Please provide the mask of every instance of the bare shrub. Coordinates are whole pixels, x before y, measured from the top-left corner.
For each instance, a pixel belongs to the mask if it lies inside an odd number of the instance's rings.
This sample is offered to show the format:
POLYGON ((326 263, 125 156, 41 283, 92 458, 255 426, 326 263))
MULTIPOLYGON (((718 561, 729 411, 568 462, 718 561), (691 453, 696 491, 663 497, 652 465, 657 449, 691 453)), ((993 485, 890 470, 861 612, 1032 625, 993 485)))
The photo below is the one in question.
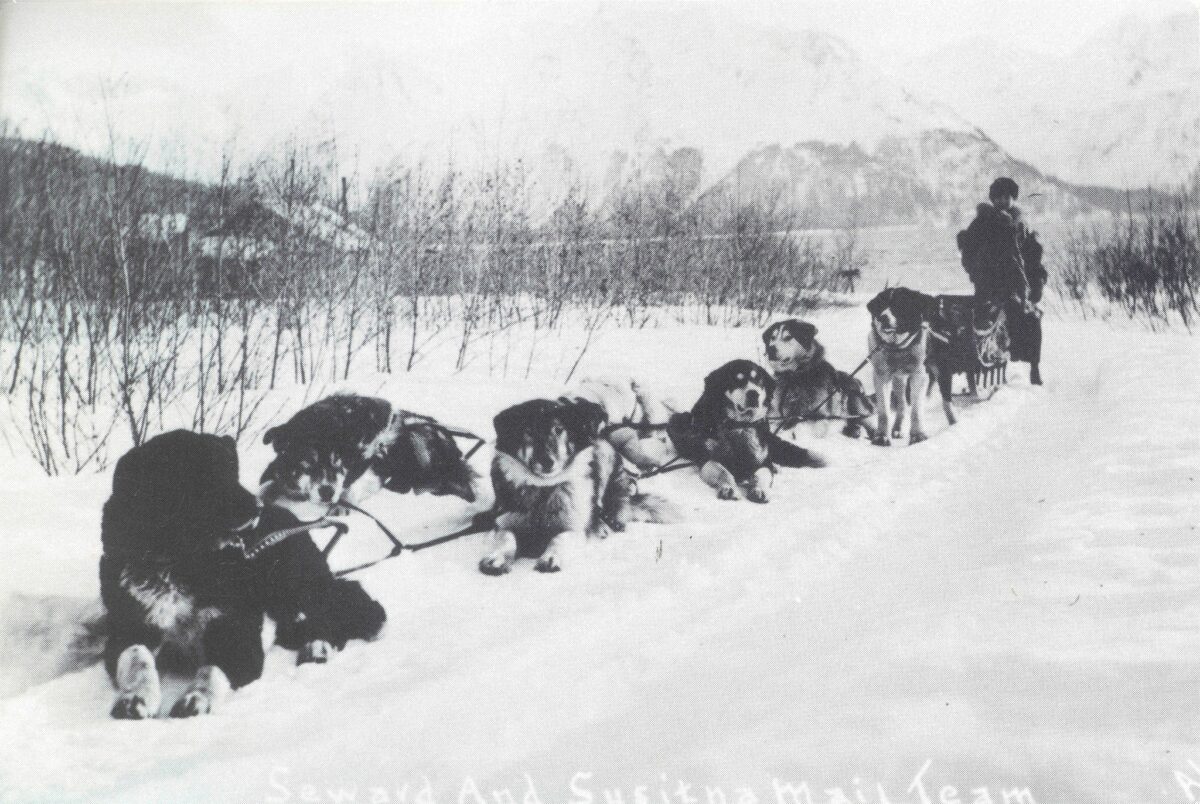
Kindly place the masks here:
POLYGON ((107 159, 91 158, 48 141, 34 142, 0 129, 0 390, 21 444, 48 473, 77 472, 106 465, 109 443, 140 443, 157 430, 177 425, 244 438, 260 430, 270 389, 294 384, 309 390, 368 371, 410 371, 436 352, 461 371, 486 354, 488 371, 505 374, 552 370, 563 380, 572 376, 604 327, 654 325, 664 317, 736 326, 819 303, 827 292, 844 290, 862 264, 852 233, 829 252, 804 235, 798 219, 770 199, 707 199, 700 203, 700 154, 686 149, 661 154, 646 170, 633 170, 608 198, 593 200, 578 182, 549 205, 520 162, 468 174, 455 166, 399 165, 363 183, 341 171, 334 143, 311 147, 295 143, 242 169, 225 160, 215 183, 201 184, 145 170, 142 146, 111 141, 107 159))
POLYGON ((1130 199, 1125 214, 1113 217, 1107 228, 1072 232, 1055 276, 1056 286, 1060 296, 1087 313, 1095 307, 1097 299, 1154 328, 1178 322, 1190 331, 1200 310, 1198 292, 1200 282, 1200 180, 1188 188, 1183 188, 1163 199, 1150 192, 1142 210, 1135 210, 1130 199))

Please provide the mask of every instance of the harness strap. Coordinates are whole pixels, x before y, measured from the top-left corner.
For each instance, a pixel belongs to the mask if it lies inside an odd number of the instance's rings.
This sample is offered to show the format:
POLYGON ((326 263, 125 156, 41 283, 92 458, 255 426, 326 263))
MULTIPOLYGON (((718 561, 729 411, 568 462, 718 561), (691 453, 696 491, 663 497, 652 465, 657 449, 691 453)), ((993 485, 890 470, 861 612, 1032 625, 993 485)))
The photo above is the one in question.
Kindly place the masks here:
POLYGON ((340 539, 341 535, 348 531, 348 525, 342 521, 326 518, 312 522, 304 523, 291 527, 270 532, 251 545, 242 544, 242 551, 245 558, 249 560, 254 560, 267 550, 292 536, 308 532, 315 529, 334 528, 336 532, 333 541, 340 539))
POLYGON ((476 443, 464 454, 464 460, 468 460, 482 447, 486 440, 470 431, 463 428, 450 427, 427 415, 408 411, 397 411, 394 415, 398 417, 402 428, 413 421, 430 424, 452 436, 472 439, 476 443))

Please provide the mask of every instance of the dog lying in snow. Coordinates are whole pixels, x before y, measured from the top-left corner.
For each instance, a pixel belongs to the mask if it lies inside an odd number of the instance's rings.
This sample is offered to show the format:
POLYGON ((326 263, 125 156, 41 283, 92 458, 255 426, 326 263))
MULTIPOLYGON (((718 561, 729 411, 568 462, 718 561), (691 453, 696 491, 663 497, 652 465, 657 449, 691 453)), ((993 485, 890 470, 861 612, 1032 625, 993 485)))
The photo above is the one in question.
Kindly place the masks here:
POLYGON ((551 573, 562 569, 568 541, 586 536, 605 537, 609 531, 622 531, 630 521, 665 522, 677 518, 668 502, 656 497, 634 493, 634 483, 612 444, 599 435, 609 421, 601 405, 582 399, 536 399, 515 405, 499 413, 494 420, 496 437, 492 476, 495 491, 493 549, 478 565, 483 573, 497 575, 508 572, 517 556, 536 558, 536 570, 551 573))
POLYGON ((432 419, 398 409, 383 399, 347 394, 327 397, 297 412, 289 421, 266 432, 263 441, 274 446, 277 454, 263 474, 260 495, 264 502, 286 506, 290 503, 309 503, 328 509, 343 501, 357 505, 382 488, 399 493, 415 492, 457 496, 469 502, 474 502, 476 475, 464 459, 452 433, 432 419))
POLYGON ((619 454, 639 470, 644 471, 667 463, 675 457, 675 451, 667 432, 666 426, 672 411, 660 397, 648 390, 644 383, 632 379, 586 378, 559 398, 564 401, 583 400, 597 404, 604 409, 608 424, 604 429, 604 437, 612 444, 619 454))
POLYGON ((175 718, 211 712, 228 692, 258 679, 264 667, 262 631, 265 613, 277 622, 276 642, 299 651, 298 662, 324 661, 350 639, 373 639, 386 621, 385 611, 354 581, 335 579, 308 533, 298 533, 271 547, 255 559, 246 558, 245 541, 300 524, 290 513, 273 507, 261 512, 254 495, 240 485, 234 439, 179 430, 158 436, 127 452, 115 466, 112 494, 103 508, 100 582, 107 623, 105 664, 120 693, 111 711, 115 718, 140 719, 156 716, 162 701, 158 662, 194 673, 189 688, 170 710, 175 718))
POLYGON ((762 334, 767 359, 777 385, 771 404, 772 416, 781 420, 783 429, 793 427, 803 419, 846 419, 843 433, 855 439, 870 428, 864 420, 874 412, 874 406, 859 381, 847 373, 836 370, 825 358, 825 348, 816 340, 817 328, 811 322, 789 319, 772 324, 762 334))
POLYGON ((818 467, 824 465, 821 460, 801 447, 784 441, 772 432, 768 419, 775 383, 765 369, 750 360, 733 360, 706 376, 703 393, 690 412, 677 414, 670 420, 670 435, 680 455, 700 465, 700 477, 716 490, 719 499, 732 500, 740 498, 739 484, 747 484, 746 497, 755 502, 766 503, 777 466, 802 467, 818 467))
POLYGON ((871 319, 868 348, 873 369, 877 426, 874 443, 887 447, 893 438, 902 438, 908 428, 910 443, 919 443, 927 438, 922 421, 925 392, 930 382, 936 383, 940 390, 945 415, 952 426, 956 421, 951 398, 952 372, 946 363, 947 351, 943 342, 930 336, 930 328, 940 317, 938 298, 902 287, 884 289, 867 304, 871 319), (892 418, 892 404, 897 410, 892 418))

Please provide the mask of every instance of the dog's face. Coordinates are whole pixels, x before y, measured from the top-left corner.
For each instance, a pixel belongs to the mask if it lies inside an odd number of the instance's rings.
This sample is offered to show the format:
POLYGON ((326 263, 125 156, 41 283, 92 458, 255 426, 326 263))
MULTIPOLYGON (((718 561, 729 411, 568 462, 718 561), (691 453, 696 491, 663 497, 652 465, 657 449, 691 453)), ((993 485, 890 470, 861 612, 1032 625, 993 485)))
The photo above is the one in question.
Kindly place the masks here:
POLYGON ((273 484, 280 496, 292 501, 328 506, 338 500, 343 492, 347 474, 346 461, 339 450, 330 445, 295 443, 278 437, 276 430, 268 431, 264 441, 276 445, 277 455, 264 472, 261 482, 273 484))
POLYGON ((933 320, 937 314, 937 301, 935 297, 902 287, 886 289, 874 297, 867 305, 876 333, 885 342, 894 343, 919 330, 924 323, 933 320))
POLYGON ((472 503, 476 496, 474 488, 476 475, 464 458, 452 434, 434 422, 420 421, 406 424, 388 450, 388 471, 395 470, 385 485, 388 489, 402 493, 409 492, 457 496, 472 503))
POLYGON ((537 475, 552 476, 566 468, 577 453, 591 445, 607 423, 607 415, 601 406, 586 400, 546 400, 540 399, 525 402, 506 409, 495 417, 496 449, 515 458, 537 475))
POLYGON ((237 446, 232 438, 179 430, 158 436, 131 450, 119 460, 114 472, 112 495, 105 507, 105 526, 140 534, 167 556, 214 550, 236 542, 237 533, 255 527, 259 512, 257 499, 239 483, 237 446))
POLYGON ((766 418, 776 383, 760 365, 748 360, 734 360, 713 371, 705 379, 705 395, 719 398, 723 405, 726 419, 741 423, 756 422, 766 418))
POLYGON ((815 339, 817 328, 811 323, 794 319, 790 319, 773 324, 762 333, 766 356, 772 368, 775 372, 793 370, 798 366, 808 362, 816 354, 818 345, 815 339))

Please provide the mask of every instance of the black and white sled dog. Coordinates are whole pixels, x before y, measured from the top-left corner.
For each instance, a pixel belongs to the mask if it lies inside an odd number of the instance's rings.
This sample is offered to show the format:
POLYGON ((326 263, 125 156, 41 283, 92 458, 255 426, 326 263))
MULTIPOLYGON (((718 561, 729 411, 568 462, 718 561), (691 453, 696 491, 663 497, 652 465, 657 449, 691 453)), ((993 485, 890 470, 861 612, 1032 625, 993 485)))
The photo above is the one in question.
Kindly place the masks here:
POLYGON ((298 650, 298 662, 322 662, 351 639, 372 639, 384 625, 386 614, 358 583, 333 577, 321 552, 305 531, 283 540, 251 559, 245 545, 300 523, 287 510, 269 508, 261 512, 255 496, 240 485, 234 439, 180 430, 155 437, 125 454, 115 466, 112 494, 103 507, 100 583, 108 633, 103 660, 119 692, 111 714, 120 719, 154 718, 163 703, 158 666, 193 674, 189 688, 170 710, 174 718, 211 712, 228 692, 260 678, 264 661, 262 634, 265 614, 277 622, 276 643, 298 650))
POLYGON ((823 461, 807 450, 783 440, 772 432, 768 416, 776 383, 764 368, 749 360, 734 360, 711 372, 705 379, 703 393, 690 412, 677 414, 670 419, 671 438, 681 456, 700 465, 700 477, 716 491, 720 500, 740 499, 739 483, 747 485, 746 497, 755 502, 766 503, 777 466, 798 467, 818 467, 824 465, 823 461))
POLYGON ((308 503, 328 509, 343 501, 356 506, 382 488, 399 493, 415 492, 457 496, 468 502, 474 502, 476 475, 464 458, 452 434, 435 420, 396 408, 385 399, 348 394, 327 397, 299 411, 287 423, 267 430, 262 441, 275 447, 276 456, 262 475, 260 496, 267 503, 286 506, 292 503, 308 503))
POLYGON ((890 445, 892 439, 902 439, 907 429, 910 443, 919 443, 927 438, 923 422, 923 408, 926 391, 933 382, 940 390, 944 412, 951 426, 956 422, 951 395, 952 372, 947 362, 948 352, 943 342, 930 335, 931 326, 940 320, 939 300, 935 297, 902 287, 893 287, 880 292, 867 305, 871 320, 868 348, 873 369, 877 426, 874 443, 883 446, 890 445))
POLYGON ((790 428, 805 419, 843 419, 847 422, 842 433, 855 439, 870 429, 865 419, 874 413, 874 405, 859 381, 848 373, 836 370, 826 359, 824 346, 816 339, 817 327, 809 322, 789 318, 770 325, 762 334, 767 360, 777 385, 772 397, 771 414, 782 422, 782 429, 790 428))
POLYGON ((603 407, 608 422, 602 433, 620 455, 641 471, 667 464, 675 457, 675 451, 667 432, 667 423, 673 411, 665 400, 649 388, 645 382, 630 378, 602 377, 590 377, 582 380, 560 398, 565 401, 585 400, 603 407))
POLYGON ((633 521, 670 522, 678 518, 669 502, 652 495, 634 494, 634 482, 612 444, 600 436, 609 419, 600 405, 583 399, 537 399, 518 404, 499 413, 494 420, 496 440, 491 474, 495 493, 493 549, 478 565, 483 573, 494 575, 508 573, 517 557, 535 558, 537 571, 556 572, 564 566, 564 553, 570 542, 588 536, 603 537, 633 521))

